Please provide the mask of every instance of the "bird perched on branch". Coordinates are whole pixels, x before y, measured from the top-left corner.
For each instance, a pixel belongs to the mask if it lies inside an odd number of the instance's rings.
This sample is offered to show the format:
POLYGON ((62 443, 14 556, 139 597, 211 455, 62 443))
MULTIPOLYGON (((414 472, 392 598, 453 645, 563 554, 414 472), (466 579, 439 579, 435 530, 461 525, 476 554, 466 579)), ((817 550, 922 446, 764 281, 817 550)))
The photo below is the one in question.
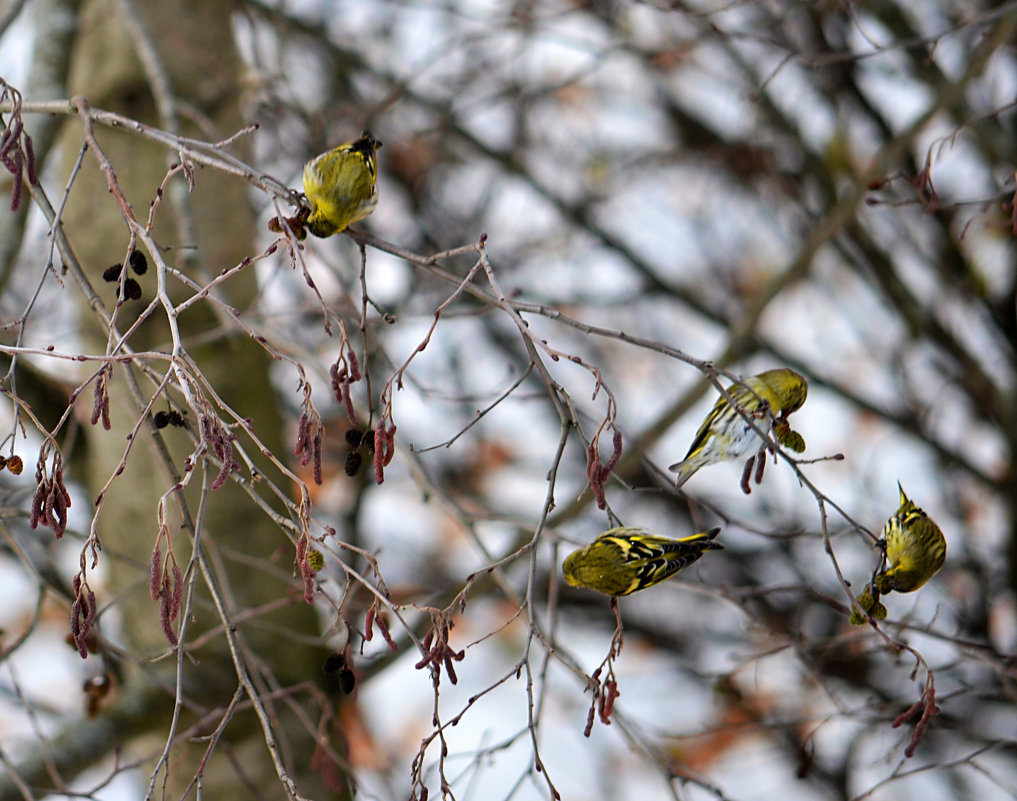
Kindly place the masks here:
POLYGON ((791 430, 785 418, 804 404, 808 390, 807 382, 799 373, 787 368, 768 370, 727 387, 727 392, 738 406, 732 406, 723 395, 716 403, 701 425, 685 459, 669 466, 669 470, 677 473, 676 488, 681 487, 696 471, 707 465, 741 458, 760 446, 762 442, 742 413, 748 416, 764 431, 772 430, 778 442, 796 452, 804 451, 805 443, 800 434, 791 430))
POLYGON ((706 551, 724 549, 721 544, 714 541, 721 529, 717 528, 680 539, 673 539, 647 534, 642 529, 629 527, 615 527, 603 533, 589 545, 570 554, 563 562, 562 569, 566 582, 573 586, 589 588, 612 596, 623 596, 654 585, 668 578, 699 559, 706 551))
POLYGON ((303 170, 303 188, 311 208, 305 225, 314 236, 327 237, 345 230, 350 225, 368 216, 377 204, 376 178, 377 172, 376 152, 382 145, 368 130, 359 139, 339 146, 308 161, 303 170))
POLYGON ((873 585, 881 594, 893 591, 904 593, 917 590, 942 568, 946 554, 946 541, 941 529, 924 511, 908 498, 899 483, 900 507, 884 526, 883 539, 888 567, 874 578, 873 585))

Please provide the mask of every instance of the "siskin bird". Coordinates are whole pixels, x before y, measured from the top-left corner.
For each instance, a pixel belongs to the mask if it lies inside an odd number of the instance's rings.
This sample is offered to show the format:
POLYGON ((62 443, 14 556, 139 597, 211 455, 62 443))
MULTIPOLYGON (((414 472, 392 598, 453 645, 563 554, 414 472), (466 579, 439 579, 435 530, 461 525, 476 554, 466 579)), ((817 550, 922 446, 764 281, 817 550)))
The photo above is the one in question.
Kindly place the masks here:
POLYGON ((371 213, 377 204, 376 178, 377 168, 376 152, 383 144, 366 131, 355 141, 341 145, 308 161, 303 170, 303 188, 311 207, 306 222, 307 229, 317 237, 327 237, 345 230, 349 225, 363 219, 371 213))
MULTIPOLYGON (((744 412, 758 422, 763 431, 772 428, 780 443, 798 452, 804 451, 805 441, 787 425, 786 417, 804 404, 808 389, 806 379, 788 367, 764 372, 728 387, 727 392, 744 412)), ((669 470, 677 473, 676 488, 681 486, 701 467, 723 461, 734 460, 746 455, 757 446, 759 440, 749 423, 722 395, 703 422, 684 460, 669 466, 669 470)))
POLYGON ((646 534, 642 529, 627 527, 615 527, 603 533, 589 545, 570 554, 563 562, 562 569, 566 582, 572 586, 585 587, 613 596, 623 596, 659 583, 696 561, 708 550, 724 549, 722 545, 714 540, 721 530, 717 528, 677 540, 646 534))
POLYGON ((900 494, 900 507, 884 526, 883 534, 886 556, 889 567, 874 578, 873 585, 881 594, 895 591, 903 593, 917 590, 942 568, 946 554, 946 543, 944 535, 936 523, 929 518, 924 511, 908 498, 898 482, 900 494))

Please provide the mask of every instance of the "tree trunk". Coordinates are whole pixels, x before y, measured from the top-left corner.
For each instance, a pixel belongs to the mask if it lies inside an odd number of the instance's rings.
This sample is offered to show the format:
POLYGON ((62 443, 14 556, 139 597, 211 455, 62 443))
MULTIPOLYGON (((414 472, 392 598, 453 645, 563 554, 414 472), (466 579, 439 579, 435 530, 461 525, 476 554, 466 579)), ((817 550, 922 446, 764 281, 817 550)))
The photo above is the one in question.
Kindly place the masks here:
MULTIPOLYGON (((235 482, 209 493, 199 519, 199 474, 186 492, 188 512, 182 513, 172 494, 167 497, 167 520, 177 561, 186 571, 193 543, 186 517, 196 520, 200 542, 231 616, 287 599, 293 601, 235 626, 248 667, 258 665, 257 686, 286 686, 319 676, 323 650, 311 645, 319 630, 313 609, 303 602, 298 581, 290 577, 294 546, 235 482)), ((149 660, 169 651, 160 620, 160 605, 149 597, 148 567, 158 531, 156 505, 175 483, 146 422, 140 427, 123 472, 103 496, 97 524, 108 581, 98 584, 99 606, 114 602, 129 649, 149 660)), ((232 46, 230 19, 232 2, 139 3, 135 7, 167 73, 171 94, 215 125, 215 133, 181 122, 180 134, 203 138, 230 135, 243 125, 238 102, 242 66, 232 46)), ((174 177, 158 209, 153 235, 168 263, 201 283, 253 253, 256 223, 245 182, 200 168, 192 192, 181 175, 174 177)), ((140 34, 128 26, 122 6, 111 0, 96 0, 85 7, 72 65, 72 92, 84 95, 93 107, 111 110, 159 127, 174 127, 149 90, 151 83, 137 57, 140 34)), ((257 437, 276 454, 284 454, 283 419, 269 380, 270 359, 256 342, 236 330, 223 334, 208 306, 198 304, 180 318, 184 347, 206 380, 229 406, 252 421, 257 437)), ((130 234, 93 155, 87 153, 64 216, 66 230, 94 288, 113 310, 116 285, 101 280, 103 269, 123 260, 130 234)), ((87 507, 116 472, 141 412, 128 384, 134 381, 147 401, 155 386, 134 364, 115 365, 110 385, 112 431, 86 424, 85 463, 91 498, 73 500, 87 507)), ((261 725, 251 712, 237 712, 225 733, 243 778, 218 749, 203 774, 204 798, 235 798, 238 782, 248 782, 266 798, 286 797, 267 751, 261 725)), ((138 218, 143 221, 175 154, 128 133, 97 128, 96 136, 138 218)), ((182 692, 199 705, 186 711, 177 734, 208 710, 228 705, 238 686, 237 674, 220 629, 183 658, 182 692)), ((307 775, 314 739, 292 720, 283 701, 271 710, 286 764, 304 794, 315 795, 321 784, 307 775)), ((176 653, 159 661, 122 665, 124 682, 166 681, 168 702, 176 682, 176 653)), ((179 791, 194 775, 208 743, 196 740, 173 749, 169 785, 179 791)), ((185 645, 221 624, 200 574, 185 645)), ((131 337, 131 348, 171 351, 167 325, 160 311, 131 337)), ((229 302, 243 311, 258 292, 252 270, 236 276, 220 289, 229 302)), ((169 729, 171 704, 155 705, 148 715, 148 753, 158 753, 169 729)), ((122 332, 155 295, 155 277, 151 271, 139 279, 144 297, 121 307, 116 324, 122 332)), ((107 352, 107 336, 93 312, 82 304, 81 317, 87 353, 107 352)), ((161 430, 179 474, 194 443, 173 427, 161 430)), ((72 162, 81 146, 81 125, 71 120, 66 130, 66 158, 72 162)), ((208 715, 195 734, 209 734, 222 719, 221 710, 208 715)), ((81 417, 91 416, 92 392, 81 393, 81 417)), ((262 459, 258 467, 276 479, 279 475, 262 459)), ((320 709, 307 710, 312 726, 320 717, 320 709)), ((81 379, 97 369, 95 363, 85 363, 81 379)), ((193 431, 200 427, 193 413, 186 420, 193 431)), ((148 362, 163 375, 167 362, 148 362)), ((240 431, 238 441, 258 456, 240 431)), ((168 408, 161 398, 152 411, 168 408)), ((296 697, 306 707, 305 691, 296 697)))

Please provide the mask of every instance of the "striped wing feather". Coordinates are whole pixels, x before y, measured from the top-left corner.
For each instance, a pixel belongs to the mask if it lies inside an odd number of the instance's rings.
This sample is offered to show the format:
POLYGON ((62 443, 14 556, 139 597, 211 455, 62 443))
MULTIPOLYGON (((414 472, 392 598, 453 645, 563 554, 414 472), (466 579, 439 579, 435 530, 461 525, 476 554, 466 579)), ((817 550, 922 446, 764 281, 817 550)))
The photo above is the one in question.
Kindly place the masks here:
POLYGON ((698 560, 706 550, 723 549, 722 544, 713 541, 721 529, 717 528, 679 540, 642 534, 617 535, 607 532, 598 539, 610 542, 618 548, 620 559, 629 567, 634 569, 633 579, 628 589, 618 595, 625 595, 657 584, 698 560))

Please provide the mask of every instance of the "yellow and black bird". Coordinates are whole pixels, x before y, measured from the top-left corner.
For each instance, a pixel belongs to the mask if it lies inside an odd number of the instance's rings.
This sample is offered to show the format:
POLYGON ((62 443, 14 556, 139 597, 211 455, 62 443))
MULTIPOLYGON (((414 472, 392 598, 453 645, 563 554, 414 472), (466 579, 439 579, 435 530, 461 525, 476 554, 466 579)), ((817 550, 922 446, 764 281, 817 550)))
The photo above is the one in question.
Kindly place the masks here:
POLYGON ((908 498, 898 482, 900 497, 900 507, 884 526, 883 537, 888 567, 874 578, 873 585, 881 594, 893 591, 904 593, 917 590, 942 568, 946 555, 946 540, 938 525, 920 508, 908 498))
POLYGON ((808 388, 805 378, 790 368, 780 368, 763 372, 728 387, 727 391, 739 408, 734 407, 722 396, 703 421, 684 459, 669 466, 669 470, 677 473, 676 488, 682 486, 699 468, 719 462, 738 459, 749 454, 763 444, 747 420, 739 413, 739 409, 755 421, 761 430, 769 431, 772 425, 778 442, 798 452, 804 451, 805 442, 798 433, 791 431, 786 421, 787 416, 801 407, 806 400, 808 388))
POLYGON ((376 152, 383 145, 369 131, 365 131, 359 139, 339 146, 308 161, 303 169, 303 190, 311 207, 305 223, 308 230, 317 237, 327 237, 345 230, 350 225, 368 216, 377 205, 377 163, 376 152))
POLYGON ((717 528, 680 539, 673 539, 647 534, 641 528, 615 527, 603 533, 589 545, 570 554, 563 562, 562 569, 566 582, 573 586, 589 588, 611 596, 623 596, 654 585, 668 578, 699 559, 706 551, 724 549, 715 539, 721 528, 717 528))

